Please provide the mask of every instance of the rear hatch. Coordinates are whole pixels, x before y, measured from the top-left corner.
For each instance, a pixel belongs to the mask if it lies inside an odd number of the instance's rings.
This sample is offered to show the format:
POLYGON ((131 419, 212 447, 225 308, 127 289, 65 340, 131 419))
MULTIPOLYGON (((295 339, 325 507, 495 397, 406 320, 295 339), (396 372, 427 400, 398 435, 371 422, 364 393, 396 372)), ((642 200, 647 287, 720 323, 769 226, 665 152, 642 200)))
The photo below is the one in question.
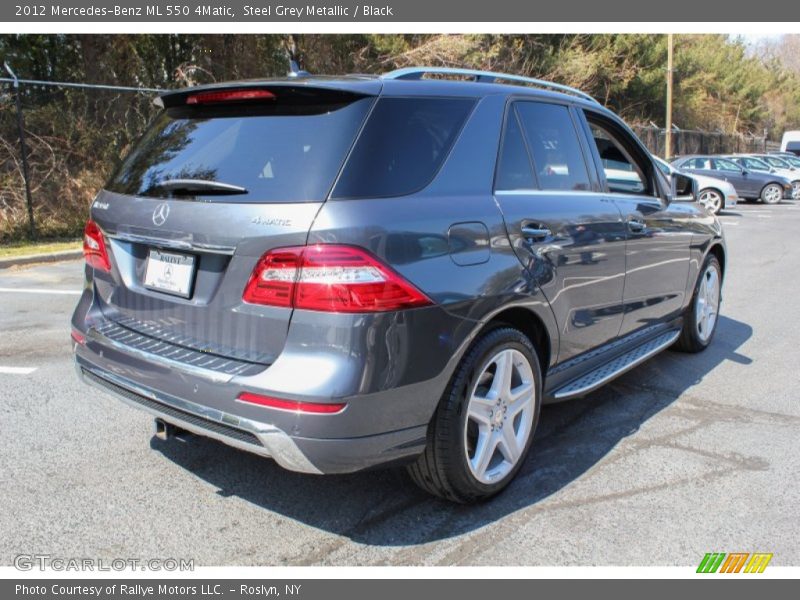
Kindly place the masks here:
POLYGON ((91 217, 104 232, 112 265, 110 273, 95 271, 96 297, 105 318, 117 328, 117 338, 124 343, 126 330, 142 349, 141 334, 195 352, 259 364, 270 364, 283 348, 292 309, 249 304, 242 300, 242 293, 259 258, 273 248, 305 244, 310 226, 330 190, 380 87, 379 81, 332 82, 274 82, 192 89, 161 96, 165 107, 92 205, 91 217))

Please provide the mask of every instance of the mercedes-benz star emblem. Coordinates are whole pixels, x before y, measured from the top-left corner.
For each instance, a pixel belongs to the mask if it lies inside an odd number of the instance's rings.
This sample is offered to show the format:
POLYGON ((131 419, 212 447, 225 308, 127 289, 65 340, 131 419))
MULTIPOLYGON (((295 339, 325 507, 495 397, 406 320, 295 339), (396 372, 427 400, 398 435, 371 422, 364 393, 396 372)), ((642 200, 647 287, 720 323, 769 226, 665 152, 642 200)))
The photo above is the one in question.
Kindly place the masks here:
POLYGON ((169 215, 170 209, 169 205, 166 203, 160 203, 155 209, 153 213, 152 218, 153 223, 157 226, 162 226, 166 221, 169 215))

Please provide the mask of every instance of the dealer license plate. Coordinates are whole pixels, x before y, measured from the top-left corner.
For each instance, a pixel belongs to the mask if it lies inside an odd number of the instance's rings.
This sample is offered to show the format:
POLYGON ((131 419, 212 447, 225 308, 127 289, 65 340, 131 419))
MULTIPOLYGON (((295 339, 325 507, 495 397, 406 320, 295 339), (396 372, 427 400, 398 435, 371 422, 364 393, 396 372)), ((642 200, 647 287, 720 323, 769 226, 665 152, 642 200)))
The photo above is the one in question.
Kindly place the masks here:
POLYGON ((150 248, 146 266, 144 283, 147 288, 187 298, 191 295, 195 272, 195 256, 162 251, 150 248))

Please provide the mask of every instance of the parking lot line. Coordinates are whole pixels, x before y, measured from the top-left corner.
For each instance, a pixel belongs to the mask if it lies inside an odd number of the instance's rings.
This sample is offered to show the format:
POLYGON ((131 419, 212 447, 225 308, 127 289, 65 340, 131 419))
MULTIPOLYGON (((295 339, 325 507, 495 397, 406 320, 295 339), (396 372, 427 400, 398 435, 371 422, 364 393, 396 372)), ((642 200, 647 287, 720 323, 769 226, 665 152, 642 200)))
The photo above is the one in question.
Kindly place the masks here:
POLYGON ((71 295, 79 295, 83 292, 80 290, 54 290, 31 288, 0 288, 0 293, 14 293, 37 294, 71 295))
POLYGON ((23 375, 28 375, 32 373, 38 369, 34 367, 32 368, 20 367, 6 367, 0 366, 0 374, 23 375))

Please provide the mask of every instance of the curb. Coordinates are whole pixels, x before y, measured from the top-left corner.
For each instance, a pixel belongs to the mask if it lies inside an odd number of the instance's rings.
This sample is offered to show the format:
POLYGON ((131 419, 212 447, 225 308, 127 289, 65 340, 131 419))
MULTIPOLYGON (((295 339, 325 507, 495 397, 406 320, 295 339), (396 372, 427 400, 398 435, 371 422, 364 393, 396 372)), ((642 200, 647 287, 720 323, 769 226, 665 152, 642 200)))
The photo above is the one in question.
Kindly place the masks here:
POLYGON ((45 263, 76 259, 84 257, 82 249, 77 250, 71 250, 55 252, 47 254, 40 254, 24 255, 5 258, 0 258, 0 269, 4 269, 15 266, 39 263, 45 263))

